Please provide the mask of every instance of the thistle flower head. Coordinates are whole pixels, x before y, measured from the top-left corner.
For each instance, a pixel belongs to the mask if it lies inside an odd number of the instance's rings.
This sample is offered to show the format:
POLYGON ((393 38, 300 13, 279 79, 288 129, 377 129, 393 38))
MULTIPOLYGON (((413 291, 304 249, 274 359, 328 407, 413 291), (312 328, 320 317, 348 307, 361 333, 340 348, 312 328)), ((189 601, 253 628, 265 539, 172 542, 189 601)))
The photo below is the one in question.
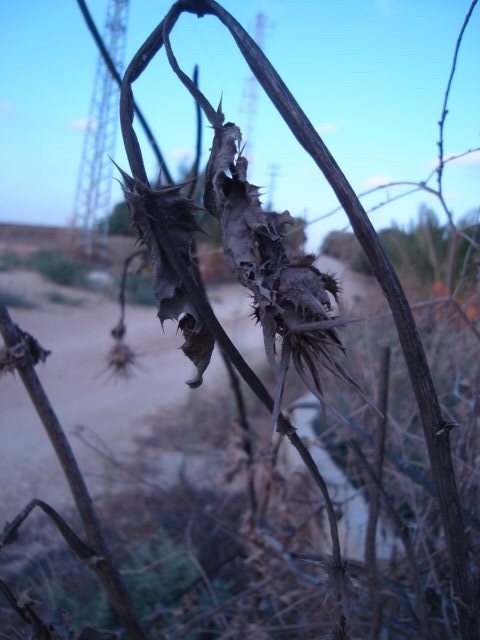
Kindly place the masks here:
POLYGON ((137 357, 134 351, 125 343, 124 343, 122 338, 116 339, 113 346, 110 350, 107 356, 107 370, 110 371, 113 376, 118 377, 129 378, 132 374, 132 369, 137 365, 137 357))

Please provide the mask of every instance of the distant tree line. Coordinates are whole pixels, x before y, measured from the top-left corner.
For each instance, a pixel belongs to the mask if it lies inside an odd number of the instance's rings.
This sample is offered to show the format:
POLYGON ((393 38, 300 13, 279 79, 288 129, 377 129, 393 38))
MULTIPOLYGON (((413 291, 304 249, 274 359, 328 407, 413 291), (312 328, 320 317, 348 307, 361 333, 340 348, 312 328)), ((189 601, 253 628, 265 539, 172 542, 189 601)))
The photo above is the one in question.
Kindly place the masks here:
MULTIPOLYGON (((422 204, 417 219, 404 228, 394 224, 389 228, 379 231, 378 235, 395 268, 406 281, 413 283, 417 282, 430 287, 436 282, 446 283, 450 269, 455 281, 461 276, 468 281, 476 277, 479 266, 480 253, 473 248, 480 239, 480 228, 474 212, 466 215, 457 225, 457 232, 453 233, 449 224, 441 224, 435 212, 422 204), (473 239, 474 243, 469 242, 466 237, 473 239)), ((349 232, 333 231, 327 235, 321 246, 321 252, 340 260, 356 271, 367 274, 371 273, 369 262, 355 235, 349 232)))

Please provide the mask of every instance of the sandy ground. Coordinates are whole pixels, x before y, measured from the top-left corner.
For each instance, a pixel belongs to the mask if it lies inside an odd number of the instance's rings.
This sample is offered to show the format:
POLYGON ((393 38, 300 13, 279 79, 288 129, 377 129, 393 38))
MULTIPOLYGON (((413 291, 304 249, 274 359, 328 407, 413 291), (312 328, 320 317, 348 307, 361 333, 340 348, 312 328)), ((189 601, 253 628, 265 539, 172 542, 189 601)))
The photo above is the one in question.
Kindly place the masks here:
MULTIPOLYGON (((121 461, 140 455, 135 440, 140 435, 148 435, 153 416, 169 410, 181 411, 189 401, 189 395, 203 392, 190 390, 184 383, 192 375, 192 365, 178 348, 183 340, 172 323, 167 323, 163 333, 152 307, 128 307, 127 312, 127 342, 139 355, 139 366, 131 379, 112 379, 105 370, 107 353, 111 345, 110 331, 118 321, 118 306, 100 295, 58 287, 44 281, 35 272, 0 272, 0 289, 19 292, 39 305, 30 310, 12 309, 11 314, 15 322, 36 337, 43 346, 53 352, 46 363, 37 367, 37 373, 68 436, 93 494, 103 491, 111 480, 104 461, 75 435, 79 427, 84 428, 86 437, 107 449, 121 461), (72 299, 84 299, 79 306, 46 303, 43 293, 55 290, 72 299)), ((18 377, 9 375, 0 379, 0 521, 9 520, 34 497, 43 498, 59 509, 71 502, 67 485, 47 437, 18 377)), ((232 339, 249 362, 262 360, 262 340, 260 328, 249 319, 250 307, 248 298, 239 286, 218 286, 209 292, 215 312, 232 339)), ((376 290, 368 278, 349 272, 341 263, 329 258, 322 258, 319 267, 334 273, 342 280, 344 313, 353 315, 361 300, 376 290)), ((212 394, 227 383, 221 358, 216 353, 204 377, 204 390, 212 394)))

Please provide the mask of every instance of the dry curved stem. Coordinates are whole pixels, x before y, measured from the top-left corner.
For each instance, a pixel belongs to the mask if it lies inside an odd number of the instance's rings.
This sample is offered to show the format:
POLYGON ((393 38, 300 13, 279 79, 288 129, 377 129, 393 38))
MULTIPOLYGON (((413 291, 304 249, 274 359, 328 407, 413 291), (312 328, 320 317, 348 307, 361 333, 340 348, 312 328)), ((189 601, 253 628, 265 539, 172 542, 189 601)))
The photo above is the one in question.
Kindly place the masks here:
POLYGON ((449 224, 454 235, 454 241, 450 250, 448 282, 448 290, 451 294, 454 288, 453 277, 453 270, 454 258, 456 250, 456 241, 459 236, 466 237, 467 241, 471 242, 470 238, 459 231, 454 223, 452 214, 445 201, 443 193, 444 148, 444 128, 446 119, 448 112, 448 102, 451 88, 456 68, 457 61, 462 39, 478 0, 473 0, 467 13, 457 39, 454 52, 451 69, 447 83, 441 115, 439 122, 438 159, 437 176, 438 192, 437 196, 447 217, 449 224))
MULTIPOLYGON (((41 509, 52 521, 76 556, 83 561, 87 561, 96 557, 94 551, 80 539, 73 529, 70 527, 57 511, 44 501, 39 499, 33 499, 14 519, 11 523, 6 523, 3 531, 0 537, 0 551, 6 546, 13 543, 17 538, 19 529, 36 506, 41 509)), ((96 560, 101 560, 98 556, 96 560)))
MULTIPOLYGON (((366 209, 366 213, 371 213, 391 203, 420 191, 424 191, 438 198, 438 191, 432 187, 427 185, 438 171, 438 166, 432 170, 424 180, 417 181, 411 180, 401 181, 389 181, 368 189, 357 194, 360 199, 366 196, 395 187, 408 186, 412 188, 395 196, 389 196, 384 200, 366 209)), ((306 222, 307 227, 317 223, 343 210, 342 204, 337 206, 323 214, 306 222)), ((450 156, 443 161, 443 166, 456 160, 480 151, 480 147, 476 147, 455 155, 450 156)))
POLYGON ((141 75, 152 59, 163 45, 163 29, 164 21, 162 21, 152 33, 132 59, 125 72, 122 84, 120 98, 120 122, 125 149, 133 177, 146 185, 149 184, 138 140, 133 127, 133 119, 136 112, 132 88, 132 84, 141 75))
POLYGON ((368 217, 354 191, 318 134, 280 77, 261 50, 232 16, 213 0, 203 0, 198 15, 208 13, 216 16, 229 30, 248 64, 256 77, 298 141, 315 161, 333 189, 349 218, 353 229, 372 266, 372 270, 383 290, 391 309, 419 409, 433 476, 436 487, 442 524, 445 534, 451 572, 451 578, 457 600, 463 604, 457 607, 463 639, 480 637, 478 610, 469 565, 467 544, 451 454, 449 437, 438 438, 434 435, 442 428, 443 420, 436 392, 420 338, 404 292, 394 268, 386 254, 368 217))
MULTIPOLYGON (((202 144, 202 111, 200 105, 195 100, 196 124, 196 134, 195 157, 192 169, 192 180, 189 185, 187 193, 187 198, 193 198, 198 181, 202 144)), ((198 78, 199 72, 197 64, 195 66, 193 76, 193 82, 198 88, 198 78)))
MULTIPOLYGON (((467 545, 451 454, 448 433, 441 437, 435 436, 442 430, 443 422, 440 407, 419 335, 403 290, 396 274, 360 201, 316 131, 277 73, 261 50, 232 16, 213 0, 191 1, 176 2, 165 20, 158 26, 133 59, 125 75, 121 101, 121 122, 127 154, 134 178, 144 184, 148 184, 139 145, 132 127, 133 113, 133 98, 131 84, 142 72, 163 44, 164 34, 172 29, 181 12, 186 11, 202 16, 206 14, 215 15, 229 30, 253 73, 287 124, 297 140, 312 157, 329 182, 348 216, 354 231, 371 263, 372 269, 390 305, 419 409, 439 505, 443 529, 445 533, 455 599, 463 638, 479 638, 478 611, 469 566, 467 545)), ((269 408, 273 411, 273 402, 259 381, 234 350, 211 313, 208 303, 200 296, 181 259, 177 260, 174 246, 169 258, 198 312, 212 327, 216 338, 229 355, 237 368, 269 408)), ((306 450, 299 445, 295 432, 280 413, 279 420, 280 430, 294 443, 321 489, 323 480, 306 450)), ((156 238, 167 254, 168 237, 165 221, 156 219, 163 233, 156 238)), ((221 123, 219 113, 206 104, 204 109, 210 121, 218 127, 221 123)), ((186 86, 190 80, 182 78, 186 86)), ((148 214, 155 216, 153 208, 148 214)), ((204 106, 197 96, 198 103, 204 106)))
POLYGON ((115 343, 108 353, 107 358, 107 369, 111 371, 113 375, 127 378, 130 377, 131 370, 136 364, 137 360, 137 356, 133 350, 123 341, 126 333, 125 316, 126 294, 126 283, 129 267, 132 261, 138 257, 142 257, 142 262, 137 272, 141 271, 147 264, 148 260, 148 254, 146 250, 143 249, 135 251, 124 260, 120 285, 119 295, 120 317, 117 325, 110 331, 115 343))
MULTIPOLYGON (((118 574, 105 541, 97 514, 76 459, 70 445, 30 360, 26 360, 17 366, 18 373, 46 431, 65 475, 85 529, 88 542, 97 557, 102 557, 104 561, 98 565, 98 575, 121 622, 130 636, 142 640, 146 637, 136 615, 128 593, 118 574)), ((20 337, 18 329, 13 322, 7 309, 0 299, 0 330, 7 348, 17 344, 20 337)))

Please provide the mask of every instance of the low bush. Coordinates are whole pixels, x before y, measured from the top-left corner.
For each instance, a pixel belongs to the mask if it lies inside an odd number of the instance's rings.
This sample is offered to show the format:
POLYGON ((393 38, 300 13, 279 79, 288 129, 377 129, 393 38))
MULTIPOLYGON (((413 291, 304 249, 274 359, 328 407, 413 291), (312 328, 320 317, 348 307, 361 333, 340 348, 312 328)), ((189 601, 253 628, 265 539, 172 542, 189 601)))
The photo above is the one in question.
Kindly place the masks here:
POLYGON ((50 281, 60 285, 69 286, 84 286, 86 283, 86 278, 88 270, 87 264, 83 261, 71 258, 64 253, 58 250, 39 250, 30 256, 29 266, 50 281))
POLYGON ((11 251, 6 251, 0 254, 0 271, 10 271, 22 267, 24 263, 23 259, 16 253, 11 251))
POLYGON ((35 307, 35 304, 30 300, 24 294, 6 289, 0 289, 0 296, 3 303, 9 307, 16 308, 27 309, 31 309, 35 307))
POLYGON ((333 231, 327 235, 321 247, 321 252, 339 260, 346 264, 352 269, 361 273, 371 274, 370 264, 359 242, 353 233, 337 231, 333 231))
POLYGON ((75 307, 84 305, 85 299, 83 298, 74 298, 63 294, 58 291, 47 291, 42 296, 45 301, 52 304, 56 304, 75 307))
POLYGON ((108 234, 111 235, 132 236, 136 236, 136 231, 132 223, 131 216, 125 201, 121 201, 115 205, 111 214, 108 218, 108 234))
MULTIPOLYGON (((200 614, 207 619, 194 625, 188 638, 216 637, 223 627, 223 622, 234 615, 235 607, 227 607, 220 617, 208 613, 225 604, 233 593, 244 589, 244 569, 235 565, 243 553, 234 533, 225 530, 227 522, 241 519, 242 502, 234 497, 227 502, 215 493, 197 491, 187 486, 179 486, 166 492, 126 492, 113 498, 102 516, 112 524, 108 534, 116 559, 139 616, 152 638, 164 637, 162 630, 169 627, 173 637, 179 637, 176 632, 200 614), (223 526, 215 526, 216 522, 224 522, 223 526)), ((64 625, 74 632, 87 626, 114 630, 119 624, 99 581, 61 542, 57 531, 40 514, 28 522, 22 535, 23 545, 13 545, 4 567, 12 587, 19 593, 26 593, 34 608, 41 602, 43 619, 54 621, 58 629, 64 625), (8 576, 10 566, 17 568, 15 577, 8 576)), ((23 629, 16 616, 0 602, 0 633, 14 630, 19 638, 28 638, 28 624, 23 629)))
POLYGON ((132 274, 127 277, 126 284, 126 295, 128 304, 133 304, 145 306, 152 306, 156 305, 155 296, 152 289, 151 277, 148 275, 132 274))

